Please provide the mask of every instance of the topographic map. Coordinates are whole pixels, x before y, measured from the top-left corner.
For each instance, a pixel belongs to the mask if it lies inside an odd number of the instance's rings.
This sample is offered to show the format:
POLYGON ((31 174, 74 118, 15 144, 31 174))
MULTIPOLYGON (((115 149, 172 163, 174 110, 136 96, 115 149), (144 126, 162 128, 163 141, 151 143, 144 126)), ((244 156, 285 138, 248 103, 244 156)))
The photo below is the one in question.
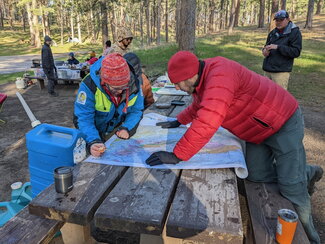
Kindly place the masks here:
POLYGON ((239 139, 221 126, 218 131, 206 145, 201 149, 199 153, 194 156, 188 161, 183 161, 175 165, 168 164, 155 166, 151 167, 144 162, 153 152, 160 151, 167 151, 172 152, 175 145, 187 130, 188 126, 181 126, 177 128, 163 129, 155 124, 159 122, 170 120, 174 120, 176 118, 170 118, 154 113, 150 113, 144 115, 135 135, 128 140, 120 139, 114 135, 105 144, 107 148, 105 152, 102 156, 97 158, 92 156, 88 157, 85 161, 89 162, 113 165, 153 168, 166 169, 189 169, 224 168, 234 168, 237 175, 241 178, 246 178, 248 174, 241 144, 239 139))

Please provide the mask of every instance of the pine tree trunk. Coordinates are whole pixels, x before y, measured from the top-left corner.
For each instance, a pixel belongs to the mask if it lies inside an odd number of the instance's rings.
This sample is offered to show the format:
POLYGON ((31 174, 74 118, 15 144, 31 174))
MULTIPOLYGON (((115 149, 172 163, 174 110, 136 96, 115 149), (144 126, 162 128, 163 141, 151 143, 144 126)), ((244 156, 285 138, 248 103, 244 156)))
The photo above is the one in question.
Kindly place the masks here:
MULTIPOLYGON (((33 14, 33 23, 34 27, 35 43, 35 47, 39 48, 41 47, 41 43, 40 39, 38 23, 38 17, 34 12, 33 14)), ((36 0, 32 0, 32 8, 33 10, 37 9, 37 4, 36 0)))
POLYGON ((196 35, 200 35, 200 29, 201 31, 200 24, 200 20, 199 22, 200 18, 201 8, 197 8, 196 15, 195 20, 196 18, 196 22, 195 26, 196 24, 195 30, 196 28, 196 35))
POLYGON ((286 10, 286 0, 281 0, 281 8, 282 10, 286 10))
POLYGON ((258 28, 263 28, 264 26, 264 16, 265 4, 265 0, 260 0, 260 4, 259 15, 258 28))
POLYGON ((95 27, 96 25, 94 17, 92 7, 90 10, 90 26, 92 38, 91 36, 91 42, 94 42, 95 41, 96 31, 95 32, 96 27, 95 27))
POLYGON ((308 9, 307 14, 306 23, 304 27, 304 28, 311 29, 312 29, 313 14, 314 6, 314 0, 309 0, 308 5, 308 9))
POLYGON ((75 38, 74 33, 74 13, 72 9, 71 8, 70 17, 70 28, 71 38, 73 39, 75 38))
POLYGON ((180 22, 181 24, 180 18, 181 4, 181 0, 176 0, 176 4, 175 17, 175 26, 176 40, 177 44, 179 42, 180 30, 180 22))
POLYGON ((101 18, 102 36, 102 44, 104 48, 105 46, 105 44, 108 39, 108 25, 107 21, 108 19, 107 10, 106 1, 104 0, 100 2, 101 10, 101 18))
POLYGON ((96 24, 95 29, 95 35, 94 42, 97 43, 98 37, 100 32, 101 26, 100 11, 101 10, 99 10, 95 12, 95 20, 96 24))
POLYGON ((168 0, 165 0, 165 40, 167 44, 169 40, 169 35, 168 20, 168 16, 169 18, 168 12, 169 8, 168 10, 168 0))
POLYGON ((43 36, 44 38, 46 34, 45 29, 45 15, 44 15, 42 3, 41 2, 40 8, 42 19, 41 17, 42 29, 43 36))
POLYGON ((157 0, 157 26, 156 25, 157 32, 157 36, 156 41, 157 39, 157 45, 160 45, 161 39, 160 31, 161 27, 161 0, 157 0))
POLYGON ((61 0, 60 3, 60 29, 61 45, 65 44, 64 43, 64 15, 63 4, 63 0, 61 0))
POLYGON ((140 39, 141 43, 141 47, 143 47, 144 43, 143 22, 143 15, 142 11, 144 8, 144 3, 140 3, 139 15, 140 25, 140 33, 141 41, 140 39))
POLYGON ((267 0, 267 4, 268 2, 267 7, 267 17, 268 15, 267 20, 268 26, 270 24, 271 20, 271 0, 267 0))
POLYGON ((30 35, 30 44, 31 46, 35 46, 35 33, 32 19, 31 4, 30 2, 27 2, 25 6, 26 6, 27 16, 28 21, 29 25, 30 35))
POLYGON ((50 31, 49 16, 50 13, 46 12, 48 13, 45 13, 45 17, 44 21, 45 25, 45 31, 46 35, 51 35, 50 31))
POLYGON ((214 18, 215 12, 214 14, 216 7, 215 2, 214 0, 210 0, 209 3, 209 12, 210 10, 209 19, 209 32, 212 33, 215 31, 214 24, 215 20, 214 22, 214 18))
POLYGON ((236 12, 235 16, 235 20, 234 27, 238 27, 239 20, 240 10, 240 0, 237 0, 236 12))
POLYGON ((322 14, 321 13, 321 12, 324 2, 324 0, 318 0, 317 4, 316 15, 322 14))
POLYGON ((208 6, 207 3, 204 3, 204 34, 208 33, 207 32, 207 22, 208 16, 207 18, 208 13, 207 15, 208 10, 208 6))
POLYGON ((0 27, 3 28, 4 27, 4 23, 3 19, 4 19, 3 15, 3 11, 1 7, 0 9, 0 27))
POLYGON ((220 5, 220 15, 219 19, 220 19, 219 25, 219 29, 221 30, 225 28, 223 28, 224 26, 224 16, 223 18, 224 14, 224 8, 225 0, 221 0, 220 5))
POLYGON ((81 28, 81 23, 80 25, 81 22, 80 15, 78 12, 77 17, 77 23, 78 35, 79 43, 82 43, 81 28))
POLYGON ((291 19, 295 19, 296 13, 296 0, 292 0, 291 10, 290 17, 291 19))
POLYGON ((150 29, 150 2, 149 0, 145 0, 145 7, 146 21, 147 37, 147 43, 149 46, 151 42, 150 39, 150 34, 151 36, 150 29))
POLYGON ((3 28, 4 28, 4 8, 5 10, 3 0, 0 0, 0 27, 3 28))
POLYGON ((155 29, 156 23, 155 25, 156 20, 155 5, 155 0, 154 1, 154 3, 151 9, 151 42, 153 42, 153 39, 154 41, 156 34, 155 29))
POLYGON ((111 24, 111 29, 113 42, 115 42, 117 38, 117 35, 115 26, 116 20, 116 15, 115 13, 114 2, 111 10, 110 13, 111 15, 110 16, 111 22, 110 20, 111 24))
POLYGON ((225 27, 228 26, 228 22, 229 18, 228 19, 229 11, 229 0, 226 0, 226 5, 225 12, 226 10, 225 23, 225 27))
POLYGON ((10 27, 12 31, 14 28, 13 20, 13 16, 12 12, 13 14, 12 6, 13 8, 13 4, 14 3, 10 2, 8 8, 9 6, 9 15, 8 15, 10 27))
POLYGON ((237 2, 236 0, 232 0, 231 8, 230 12, 230 16, 229 25, 228 34, 231 34, 233 30, 235 19, 236 10, 237 2))
POLYGON ((273 30, 275 27, 275 22, 273 20, 275 13, 277 12, 279 8, 279 4, 278 0, 272 0, 271 13, 270 20, 269 31, 273 30))
MULTIPOLYGON (((26 18, 26 13, 24 9, 21 11, 22 17, 23 31, 26 32, 26 21, 25 16, 26 18)), ((0 14, 1 16, 1 12, 0 14)))
POLYGON ((179 46, 179 50, 188 50, 194 52, 195 48, 195 28, 196 6, 196 0, 181 0, 180 23, 180 32, 178 44, 179 46))

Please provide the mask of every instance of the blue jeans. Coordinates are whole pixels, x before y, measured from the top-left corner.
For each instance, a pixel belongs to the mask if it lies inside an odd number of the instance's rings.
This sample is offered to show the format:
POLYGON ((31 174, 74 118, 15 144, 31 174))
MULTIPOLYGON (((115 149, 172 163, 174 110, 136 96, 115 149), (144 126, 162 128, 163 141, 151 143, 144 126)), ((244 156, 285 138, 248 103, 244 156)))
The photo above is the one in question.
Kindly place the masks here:
POLYGON ((303 144, 304 130, 304 123, 302 114, 299 107, 292 116, 282 127, 279 131, 268 138, 261 144, 246 143, 246 161, 249 173, 248 180, 256 182, 277 182, 279 187, 280 193, 293 204, 309 239, 312 244, 319 244, 320 240, 319 236, 313 224, 313 220, 311 214, 311 208, 310 197, 308 193, 307 184, 315 172, 312 166, 306 164, 306 157, 303 144))

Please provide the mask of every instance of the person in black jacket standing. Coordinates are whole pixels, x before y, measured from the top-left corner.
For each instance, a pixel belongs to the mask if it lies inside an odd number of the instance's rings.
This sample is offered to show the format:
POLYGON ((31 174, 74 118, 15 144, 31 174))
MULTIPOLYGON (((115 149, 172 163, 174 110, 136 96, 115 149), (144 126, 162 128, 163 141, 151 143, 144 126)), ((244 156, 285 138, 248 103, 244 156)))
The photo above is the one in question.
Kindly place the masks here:
POLYGON ((42 48, 42 67, 48 81, 48 91, 49 95, 53 97, 57 97, 58 93, 54 91, 54 87, 56 83, 56 79, 57 77, 56 72, 56 68, 54 64, 54 61, 52 52, 50 46, 52 42, 52 39, 48 36, 46 35, 44 39, 44 44, 42 48))
POLYGON ((267 39, 266 44, 262 50, 263 56, 264 54, 263 69, 267 77, 268 77, 281 86, 285 89, 289 88, 288 87, 288 83, 293 64, 295 58, 299 57, 302 47, 302 38, 301 33, 298 26, 297 26, 290 20, 289 15, 286 10, 280 10, 275 14, 274 19, 276 24, 276 28, 271 31, 268 35, 267 39))

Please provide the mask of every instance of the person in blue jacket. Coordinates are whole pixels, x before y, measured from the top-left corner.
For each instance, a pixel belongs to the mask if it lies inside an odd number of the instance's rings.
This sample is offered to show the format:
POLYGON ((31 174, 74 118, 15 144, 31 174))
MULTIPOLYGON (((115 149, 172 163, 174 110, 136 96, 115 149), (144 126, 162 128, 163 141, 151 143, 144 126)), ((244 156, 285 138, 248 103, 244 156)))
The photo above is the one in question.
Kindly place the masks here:
POLYGON ((70 52, 69 55, 68 61, 67 59, 69 65, 75 65, 79 64, 79 61, 75 58, 75 54, 72 52, 70 52))
POLYGON ((98 157, 102 155, 106 149, 104 143, 114 132, 119 138, 128 139, 134 134, 143 115, 144 101, 140 82, 136 75, 132 66, 118 53, 113 53, 106 56, 104 56, 91 66, 90 70, 90 74, 85 77, 80 85, 74 107, 74 125, 78 128, 86 135, 87 148, 93 156, 98 157))

